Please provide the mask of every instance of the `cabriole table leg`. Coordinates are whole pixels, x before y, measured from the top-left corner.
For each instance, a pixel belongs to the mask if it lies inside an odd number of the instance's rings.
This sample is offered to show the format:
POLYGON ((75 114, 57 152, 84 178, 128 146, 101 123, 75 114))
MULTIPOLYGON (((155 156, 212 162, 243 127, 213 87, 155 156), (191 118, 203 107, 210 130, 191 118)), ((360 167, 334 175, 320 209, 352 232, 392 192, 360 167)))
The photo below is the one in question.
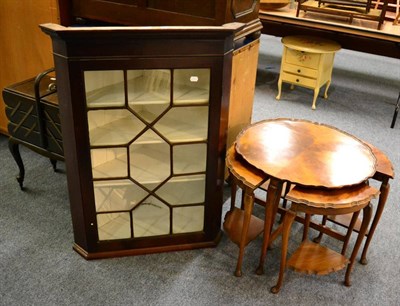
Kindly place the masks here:
POLYGON ((16 142, 10 137, 9 139, 8 146, 9 144, 9 149, 14 159, 17 164, 19 169, 19 173, 17 177, 16 178, 18 182, 21 189, 21 190, 25 189, 23 188, 23 184, 25 173, 24 166, 20 153, 19 148, 19 144, 16 142))

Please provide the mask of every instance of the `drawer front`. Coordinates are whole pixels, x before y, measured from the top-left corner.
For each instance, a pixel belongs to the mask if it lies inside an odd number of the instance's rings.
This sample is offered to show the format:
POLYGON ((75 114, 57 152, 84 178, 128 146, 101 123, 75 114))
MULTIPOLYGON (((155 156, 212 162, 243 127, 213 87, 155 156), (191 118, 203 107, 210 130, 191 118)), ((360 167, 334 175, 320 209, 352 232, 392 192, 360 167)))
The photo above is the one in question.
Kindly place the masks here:
POLYGON ((318 67, 321 55, 320 54, 304 52, 290 49, 289 48, 285 48, 286 52, 286 63, 310 68, 317 69, 318 67))
POLYGON ((56 139, 61 140, 62 140, 61 128, 59 111, 58 107, 55 107, 55 106, 42 103, 41 105, 43 113, 44 118, 43 119, 46 132, 52 134, 56 139))
POLYGON ((8 126, 8 131, 10 135, 17 139, 22 141, 61 155, 63 155, 63 151, 61 129, 60 119, 58 105, 44 103, 40 103, 43 117, 43 135, 45 147, 42 147, 41 138, 39 128, 39 122, 36 107, 36 103, 33 98, 28 97, 4 90, 3 92, 3 96, 5 103, 5 112, 9 121, 8 126))
MULTIPOLYGON (((39 122, 38 118, 36 114, 36 110, 32 104, 32 110, 27 112, 20 111, 19 109, 13 109, 7 106, 6 105, 5 112, 7 117, 10 123, 14 124, 15 128, 23 127, 27 129, 32 131, 39 132, 39 122)), ((54 135, 58 139, 62 139, 61 132, 61 128, 59 114, 58 110, 54 110, 45 108, 43 110, 43 120, 44 128, 54 135)), ((9 131, 11 133, 13 132, 9 131)))
POLYGON ((10 135, 10 136, 36 146, 41 147, 41 141, 40 134, 37 129, 33 129, 13 123, 14 122, 9 122, 8 125, 8 131, 10 135))
POLYGON ((17 110, 10 108, 6 105, 5 112, 7 117, 9 121, 10 122, 14 124, 17 128, 22 127, 39 132, 37 116, 35 115, 37 114, 32 111, 28 112, 21 112, 17 110))
POLYGON ((304 67, 296 65, 289 64, 285 63, 287 64, 284 64, 283 71, 295 74, 299 74, 298 75, 307 77, 312 78, 317 78, 318 74, 318 72, 317 70, 304 67))
POLYGON ((3 99, 5 103, 5 105, 12 109, 15 109, 16 112, 28 113, 33 111, 35 116, 36 114, 35 101, 32 97, 29 97, 4 90, 3 91, 3 99))
POLYGON ((315 79, 308 78, 293 74, 283 72, 282 75, 282 81, 284 81, 292 83, 297 85, 306 87, 315 88, 317 83, 315 79))
POLYGON ((44 136, 45 146, 43 147, 41 142, 41 138, 39 130, 38 123, 33 117, 27 117, 21 125, 22 122, 15 122, 9 121, 8 126, 8 131, 10 135, 17 139, 36 146, 47 150, 50 152, 56 153, 63 156, 63 145, 61 131, 60 127, 54 124, 54 122, 44 121, 44 136))
POLYGON ((9 121, 13 125, 9 126, 9 132, 11 136, 15 136, 15 132, 19 129, 25 129, 25 132, 19 132, 23 135, 28 135, 32 132, 39 132, 39 127, 38 127, 36 107, 35 102, 33 99, 17 94, 11 92, 3 91, 3 97, 5 104, 5 113, 9 121))
POLYGON ((54 153, 55 153, 62 156, 64 155, 63 150, 63 144, 62 140, 54 138, 52 135, 46 134, 46 140, 47 146, 46 148, 49 152, 54 153))

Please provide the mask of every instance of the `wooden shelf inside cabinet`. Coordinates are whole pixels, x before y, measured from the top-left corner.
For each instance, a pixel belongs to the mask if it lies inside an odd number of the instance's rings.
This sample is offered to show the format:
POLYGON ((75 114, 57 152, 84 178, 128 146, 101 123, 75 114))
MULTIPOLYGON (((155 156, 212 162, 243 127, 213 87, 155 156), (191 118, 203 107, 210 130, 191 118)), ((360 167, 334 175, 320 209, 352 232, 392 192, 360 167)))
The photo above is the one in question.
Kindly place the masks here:
POLYGON ((49 24, 41 26, 43 31, 51 36, 58 79, 58 93, 68 181, 75 241, 74 249, 87 259, 189 249, 215 246, 221 237, 222 192, 226 139, 232 70, 232 54, 234 50, 236 33, 244 27, 240 24, 230 24, 223 26, 179 27, 67 27, 49 24))

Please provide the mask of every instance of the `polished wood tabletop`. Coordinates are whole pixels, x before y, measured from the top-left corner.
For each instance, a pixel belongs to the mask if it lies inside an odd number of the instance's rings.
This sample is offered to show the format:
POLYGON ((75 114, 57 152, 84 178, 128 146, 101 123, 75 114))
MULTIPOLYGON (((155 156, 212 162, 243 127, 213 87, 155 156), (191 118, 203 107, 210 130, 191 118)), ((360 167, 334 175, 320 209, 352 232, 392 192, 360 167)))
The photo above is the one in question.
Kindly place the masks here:
POLYGON ((373 176, 376 170, 376 159, 371 149, 362 141, 351 135, 334 127, 305 120, 289 119, 282 118, 278 119, 265 120, 249 126, 238 135, 236 143, 236 151, 250 164, 277 179, 306 186, 335 188, 357 184, 373 176))

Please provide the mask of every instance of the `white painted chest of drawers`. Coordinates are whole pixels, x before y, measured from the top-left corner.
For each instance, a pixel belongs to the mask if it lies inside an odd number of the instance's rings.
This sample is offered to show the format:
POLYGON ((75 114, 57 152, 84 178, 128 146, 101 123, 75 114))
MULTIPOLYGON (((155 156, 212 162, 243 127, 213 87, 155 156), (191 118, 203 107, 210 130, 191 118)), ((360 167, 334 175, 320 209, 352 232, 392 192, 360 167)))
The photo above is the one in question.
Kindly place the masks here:
POLYGON ((278 82, 278 94, 276 99, 281 99, 282 82, 290 83, 293 90, 295 84, 296 85, 312 89, 314 90, 312 109, 316 109, 316 101, 321 87, 326 85, 324 98, 327 98, 327 92, 330 85, 335 53, 342 47, 337 43, 333 41, 316 37, 306 36, 287 36, 282 39, 282 43, 284 47, 283 51, 280 75, 278 82))

